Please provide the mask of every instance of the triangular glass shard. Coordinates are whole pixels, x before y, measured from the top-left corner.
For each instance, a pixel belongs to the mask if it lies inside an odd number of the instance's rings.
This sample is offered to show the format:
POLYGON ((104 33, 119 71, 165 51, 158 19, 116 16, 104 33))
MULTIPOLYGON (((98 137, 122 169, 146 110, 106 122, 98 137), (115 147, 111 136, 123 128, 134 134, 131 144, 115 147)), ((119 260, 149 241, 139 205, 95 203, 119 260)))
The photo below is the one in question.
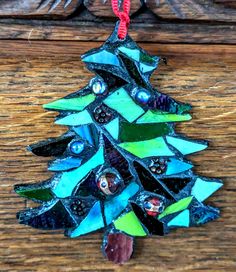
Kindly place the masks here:
POLYGON ((136 121, 136 123, 140 124, 143 123, 160 123, 165 122, 163 123, 170 122, 179 122, 191 120, 191 115, 189 114, 178 114, 170 113, 162 111, 158 111, 148 110, 147 112, 136 121))
POLYGON ((103 102, 109 107, 113 109, 118 112, 121 116, 127 120, 127 121, 132 122, 145 112, 144 111, 140 106, 139 106, 135 103, 125 90, 124 88, 121 88, 116 91, 107 97, 103 102))
POLYGON ((131 211, 122 215, 116 220, 114 221, 114 225, 116 229, 126 233, 127 234, 134 236, 145 236, 147 235, 142 226, 140 222, 137 217, 133 211, 131 211))
POLYGON ((50 185, 50 180, 43 182, 40 184, 23 184, 15 185, 14 188, 15 192, 21 196, 27 198, 32 199, 32 200, 41 202, 48 201, 52 200, 54 197, 54 195, 51 190, 50 185))
POLYGON ((99 139, 99 135, 97 130, 94 124, 87 124, 89 125, 76 126, 72 128, 75 132, 78 135, 83 139, 89 142, 91 145, 96 146, 97 146, 99 139))
POLYGON ((63 172, 58 183, 53 190, 54 194, 58 197, 63 198, 70 196, 72 192, 74 189, 83 178, 93 169, 98 166, 103 164, 104 162, 103 148, 100 148, 94 156, 78 168, 67 172, 63 172))
POLYGON ((76 98, 60 99, 50 103, 44 105, 42 106, 46 109, 53 110, 59 110, 76 111, 80 111, 84 109, 84 108, 95 100, 96 96, 93 94, 88 94, 88 95, 77 97, 76 98))
POLYGON ((169 124, 137 124, 126 122, 121 122, 120 127, 119 140, 122 142, 131 142, 148 140, 153 139, 153 138, 162 136, 167 135, 171 132, 172 129, 167 125, 169 124))
POLYGON ((90 54, 86 54, 82 56, 82 61, 85 62, 100 64, 107 64, 109 65, 120 66, 120 63, 118 57, 114 54, 106 50, 99 50, 101 51, 96 50, 94 53, 90 54))
POLYGON ((119 135, 119 117, 118 117, 114 119, 110 122, 104 126, 105 128, 114 139, 117 140, 119 135))
POLYGON ((37 143, 30 145, 27 149, 37 156, 42 156, 46 157, 51 156, 59 156, 63 154, 66 150, 68 146, 69 143, 74 139, 75 135, 73 134, 65 134, 61 136, 56 138, 50 138, 44 141, 41 141, 37 143))
POLYGON ((169 200, 174 200, 172 196, 168 191, 168 188, 163 187, 163 186, 159 181, 155 179, 147 169, 139 163, 135 161, 134 162, 134 167, 138 175, 140 181, 142 185, 144 190, 157 194, 161 195, 168 199, 169 200))
POLYGON ((115 168, 119 173, 123 179, 125 183, 129 182, 132 178, 133 176, 131 172, 130 173, 129 165, 128 161, 125 158, 112 144, 105 136, 103 136, 104 140, 104 144, 105 154, 106 159, 111 167, 115 168))
POLYGON ((82 222, 79 225, 79 226, 72 230, 67 231, 66 235, 70 236, 72 238, 80 236, 90 232, 92 232, 99 229, 104 227, 104 223, 102 213, 101 206, 100 202, 96 202, 82 222))
POLYGON ((139 64, 139 68, 142 74, 143 73, 149 73, 156 69, 157 68, 149 65, 143 64, 145 63, 141 63, 139 64))
POLYGON ((171 220, 169 221, 167 225, 170 227, 176 226, 177 227, 189 227, 190 221, 190 213, 188 209, 185 210, 180 213, 175 217, 171 220))
POLYGON ((160 219, 170 214, 172 214, 183 210, 187 208, 188 208, 188 207, 192 201, 193 197, 191 196, 189 197, 187 197, 182 199, 177 202, 176 202, 173 204, 172 204, 165 209, 158 217, 160 219))
POLYGON ((141 207, 134 203, 131 203, 133 211, 140 221, 146 228, 148 231, 150 235, 158 235, 163 236, 164 234, 164 228, 163 223, 159 221, 155 218, 154 217, 149 215, 145 212, 143 211, 141 207))
POLYGON ((86 110, 82 111, 81 112, 68 115, 65 117, 58 119, 55 123, 59 125, 76 126, 86 125, 89 124, 93 123, 93 121, 88 111, 86 110))
POLYGON ((191 177, 176 177, 172 178, 162 178, 160 179, 163 184, 165 184, 168 189, 176 194, 177 194, 191 181, 191 177))
POLYGON ((209 222, 216 219, 220 216, 220 212, 219 209, 215 208, 216 207, 201 205, 203 206, 192 207, 191 210, 191 217, 193 225, 201 225, 209 222))
POLYGON ((75 227, 75 223, 74 221, 65 208, 61 202, 61 201, 52 201, 39 207, 22 211, 18 213, 18 219, 21 224, 25 224, 35 228, 46 229, 52 229, 50 230, 75 227))
POLYGON ((134 49, 128 48, 124 46, 122 46, 117 49, 128 57, 134 60, 135 61, 139 62, 140 58, 140 51, 138 49, 134 49))
POLYGON ((162 137, 158 137, 153 139, 144 141, 134 142, 127 142, 119 144, 119 146, 129 152, 138 157, 142 159, 147 157, 158 156, 173 156, 175 155, 169 148, 162 137))
POLYGON ((197 178, 192 188, 191 195, 192 195, 200 202, 204 201, 206 199, 219 189, 223 185, 220 181, 218 182, 206 180, 199 178, 197 178))
POLYGON ((200 143, 195 141, 191 141, 175 137, 169 136, 166 137, 168 143, 178 150, 181 154, 186 155, 201 151, 207 148, 208 145, 205 143, 200 143))
POLYGON ((57 159, 53 161, 49 164, 48 170, 51 171, 64 171, 79 167, 81 165, 82 159, 78 158, 70 157, 65 158, 57 159))
POLYGON ((174 158, 169 158, 168 160, 167 169, 165 174, 168 175, 172 175, 187 171, 188 170, 192 168, 193 166, 192 164, 182 161, 179 160, 174 158))
POLYGON ((114 197, 110 200, 105 201, 104 206, 104 211, 105 215, 106 223, 109 224, 120 215, 122 211, 126 208, 129 202, 129 199, 136 194, 139 190, 139 186, 135 182, 131 182, 133 183, 128 184, 124 190, 118 195, 114 197))

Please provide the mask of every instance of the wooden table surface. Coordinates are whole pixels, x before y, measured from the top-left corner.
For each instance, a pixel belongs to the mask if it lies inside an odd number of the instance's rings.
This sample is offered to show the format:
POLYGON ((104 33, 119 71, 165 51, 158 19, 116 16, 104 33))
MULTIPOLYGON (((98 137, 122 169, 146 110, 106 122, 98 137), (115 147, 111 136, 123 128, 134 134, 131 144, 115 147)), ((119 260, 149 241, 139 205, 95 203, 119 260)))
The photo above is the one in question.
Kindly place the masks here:
POLYGON ((156 271, 160 272, 173 271, 177 272, 190 271, 236 271, 236 183, 235 179, 236 147, 236 84, 236 47, 232 45, 157 44, 159 43, 140 44, 151 53, 166 56, 169 60, 167 66, 162 65, 152 78, 152 84, 179 100, 193 104, 193 121, 177 125, 178 130, 195 139, 206 139, 210 141, 210 148, 189 158, 196 164, 195 171, 199 174, 223 179, 225 186, 207 201, 220 208, 223 216, 218 220, 198 228, 179 229, 164 237, 140 238, 136 240, 134 256, 126 265, 118 266, 106 261, 100 251, 102 233, 91 234, 77 239, 67 239, 60 230, 51 232, 36 230, 23 225, 18 225, 15 216, 17 211, 31 205, 13 193, 13 184, 39 181, 49 178, 50 174, 46 169, 48 159, 44 159, 32 155, 25 150, 25 146, 36 141, 61 134, 66 129, 53 123, 55 114, 43 110, 41 105, 50 101, 66 95, 87 84, 91 76, 80 59, 80 55, 89 49, 100 46, 101 42, 63 41, 32 41, 0 40, 0 208, 0 271, 38 271, 42 272, 67 271, 101 271, 105 272, 116 271, 156 271))

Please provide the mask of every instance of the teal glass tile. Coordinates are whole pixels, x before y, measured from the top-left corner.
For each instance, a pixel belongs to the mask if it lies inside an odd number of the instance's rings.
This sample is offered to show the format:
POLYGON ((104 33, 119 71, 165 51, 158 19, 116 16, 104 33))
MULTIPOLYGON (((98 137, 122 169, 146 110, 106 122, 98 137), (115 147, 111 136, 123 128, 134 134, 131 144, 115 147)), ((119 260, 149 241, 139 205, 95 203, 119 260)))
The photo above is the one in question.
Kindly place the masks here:
POLYGON ((74 98, 60 99, 44 105, 43 106, 45 109, 60 110, 80 111, 84 109, 84 108, 95 100, 96 96, 94 94, 90 94, 88 95, 82 96, 74 98))
POLYGON ((86 110, 85 110, 78 113, 71 114, 67 116, 57 120, 55 123, 60 125, 75 126, 85 125, 88 124, 93 123, 93 121, 88 111, 86 110))
POLYGON ((87 141, 92 145, 94 145, 96 141, 97 132, 94 126, 95 125, 88 125, 77 126, 73 127, 73 129, 76 133, 78 135, 83 139, 87 141))
POLYGON ((82 61, 91 63, 102 64, 107 64, 111 65, 120 66, 120 63, 118 57, 114 54, 105 50, 101 50, 101 51, 88 55, 86 55, 82 56, 82 61))
POLYGON ((103 164, 104 162, 104 152, 102 146, 93 157, 89 160, 76 169, 71 171, 65 172, 62 174, 58 183, 53 190, 54 194, 58 197, 62 198, 69 197, 72 193, 74 189, 89 172, 96 167, 103 164))
POLYGON ((174 158, 170 158, 167 165, 166 175, 171 175, 183 172, 188 170, 192 168, 193 166, 192 164, 184 162, 174 158))
POLYGON ((207 148, 207 144, 203 144, 192 141, 190 141, 174 137, 170 136, 167 136, 166 138, 168 143, 174 147, 184 155, 186 155, 191 154, 196 152, 201 151, 207 148))
POLYGON ((198 201, 202 202, 203 201, 213 194, 215 192, 223 185, 221 182, 217 182, 205 180, 200 178, 197 178, 192 188, 191 195, 195 197, 198 201))
POLYGON ((179 122, 191 120, 191 115, 189 114, 174 114, 166 112, 161 111, 157 111, 149 110, 147 112, 136 121, 136 123, 140 124, 143 123, 153 123, 172 122, 179 122))
POLYGON ((118 117, 116 118, 104 126, 105 128, 113 138, 117 140, 119 135, 119 119, 118 117))
POLYGON ((140 51, 137 49, 132 49, 122 46, 117 49, 128 57, 138 62, 140 58, 140 51))
POLYGON ((94 231, 104 227, 104 223, 102 215, 101 207, 100 202, 96 202, 89 212, 87 216, 85 218, 79 225, 79 226, 67 234, 72 238, 74 238, 94 231))
POLYGON ((139 66, 140 71, 143 73, 147 73, 152 71, 157 68, 155 67, 157 66, 150 66, 143 63, 140 63, 139 66))
POLYGON ((170 221, 169 221, 167 225, 170 227, 170 226, 183 227, 189 227, 190 221, 190 213, 188 209, 185 210, 180 213, 170 221))
POLYGON ((132 122, 145 112, 144 111, 144 110, 134 102, 124 88, 120 88, 109 96, 104 100, 104 104, 118 112, 121 116, 125 118, 127 121, 132 122))
POLYGON ((119 146, 127 151, 140 158, 143 158, 155 156, 174 156, 175 154, 170 150, 168 146, 165 142, 163 138, 164 137, 158 137, 153 139, 144 141, 134 142, 127 142, 119 144, 119 146))
POLYGON ((82 160, 78 158, 68 157, 69 158, 57 159, 55 160, 49 164, 48 170, 51 171, 64 171, 79 167, 81 164, 81 162, 82 160))
POLYGON ((104 205, 104 211, 107 224, 109 224, 120 215, 123 210, 127 207, 129 199, 133 196, 139 191, 139 187, 137 183, 133 182, 132 182, 118 195, 114 197, 110 200, 105 202, 104 205))

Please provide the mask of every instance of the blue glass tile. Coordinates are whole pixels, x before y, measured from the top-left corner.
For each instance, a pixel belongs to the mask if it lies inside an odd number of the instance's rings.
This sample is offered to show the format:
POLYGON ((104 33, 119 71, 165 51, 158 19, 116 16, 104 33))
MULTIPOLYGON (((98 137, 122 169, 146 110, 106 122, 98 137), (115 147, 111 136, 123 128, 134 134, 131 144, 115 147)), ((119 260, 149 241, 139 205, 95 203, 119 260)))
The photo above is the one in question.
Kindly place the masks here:
POLYGON ((216 182, 204 180, 200 178, 197 178, 192 188, 191 195, 192 195, 200 202, 204 201, 206 199, 220 188, 223 184, 220 182, 216 182))
POLYGON ((116 118, 104 126, 105 128, 110 134, 113 138, 117 140, 119 135, 119 118, 116 118))
POLYGON ((59 181, 55 188, 53 188, 53 190, 54 194, 58 197, 63 198, 67 197, 71 195, 73 190, 84 177, 93 169, 98 166, 103 164, 104 162, 103 148, 100 148, 97 152, 93 157, 78 168, 74 170, 68 172, 64 172, 61 176, 59 181))
POLYGON ((87 216, 85 218, 79 225, 78 227, 68 233, 68 235, 72 238, 80 236, 85 234, 99 229, 104 227, 104 223, 102 215, 101 207, 100 202, 96 202, 89 212, 87 216))
POLYGON ((183 172, 188 170, 192 168, 193 166, 192 164, 188 163, 187 163, 183 161, 177 160, 179 159, 170 158, 168 162, 167 167, 166 175, 171 175, 183 172))
POLYGON ((60 125, 75 126, 85 125, 88 124, 93 123, 93 121, 88 111, 86 110, 80 112, 79 113, 71 114, 67 116, 56 121, 55 123, 60 125))
POLYGON ((107 64, 111 65, 120 66, 120 63, 118 57, 116 55, 105 50, 102 50, 93 54, 87 55, 82 56, 82 61, 91 63, 102 64, 107 64))
POLYGON ((156 69, 156 66, 150 66, 143 63, 140 63, 139 66, 140 71, 143 73, 151 72, 152 71, 156 69))
POLYGON ((200 151, 201 151, 207 148, 207 144, 202 144, 197 142, 191 141, 186 140, 174 137, 168 136, 166 138, 168 143, 174 147, 184 155, 186 155, 200 151))
POLYGON ((140 59, 140 51, 137 49, 132 49, 122 46, 120 48, 119 46, 119 51, 126 55, 128 57, 138 62, 140 59))
POLYGON ((81 162, 82 160, 78 158, 68 157, 69 158, 57 159, 55 160, 49 164, 48 170, 53 171, 63 171, 68 170, 79 167, 81 164, 81 162))
POLYGON ((191 215, 192 223, 195 225, 199 225, 204 224, 208 222, 216 219, 219 217, 220 213, 219 209, 216 208, 211 206, 207 206, 201 205, 203 206, 192 207, 191 210, 191 215))
POLYGON ((98 136, 99 138, 98 132, 96 128, 93 124, 91 124, 87 125, 77 126, 72 128, 76 133, 78 135, 83 139, 87 141, 92 145, 96 145, 98 141, 98 136))
POLYGON ((180 213, 170 221, 169 221, 167 225, 169 226, 184 227, 189 227, 190 221, 190 213, 188 209, 185 210, 180 213))
POLYGON ((126 207, 128 204, 128 200, 138 192, 139 188, 138 184, 134 183, 136 182, 131 182, 122 192, 122 193, 110 200, 105 202, 104 204, 104 208, 105 216, 107 224, 110 224, 113 220, 117 218, 126 207))

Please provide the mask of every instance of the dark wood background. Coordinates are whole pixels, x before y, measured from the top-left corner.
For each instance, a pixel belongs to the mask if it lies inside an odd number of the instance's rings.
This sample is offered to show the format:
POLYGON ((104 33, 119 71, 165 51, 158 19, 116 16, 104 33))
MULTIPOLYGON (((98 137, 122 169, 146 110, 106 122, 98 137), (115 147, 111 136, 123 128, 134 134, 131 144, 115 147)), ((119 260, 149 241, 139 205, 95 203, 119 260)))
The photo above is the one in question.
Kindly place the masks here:
POLYGON ((176 272, 191 271, 236 271, 236 183, 235 179, 236 145, 236 84, 236 5, 234 0, 147 0, 145 4, 137 0, 132 0, 132 23, 129 34, 142 46, 151 53, 168 57, 168 66, 161 66, 152 78, 152 83, 166 93, 181 101, 193 104, 193 121, 178 125, 178 130, 193 138, 210 140, 210 149, 189 158, 196 164, 195 171, 199 174, 224 179, 224 188, 209 199, 209 203, 221 208, 222 216, 219 220, 198 228, 180 229, 165 237, 137 239, 133 259, 123 266, 118 266, 104 260, 100 250, 102 233, 93 234, 77 239, 64 238, 61 231, 47 232, 36 230, 18 224, 14 214, 19 210, 31 205, 13 193, 13 184, 32 182, 43 180, 51 175, 46 169, 47 160, 33 156, 25 150, 25 146, 36 141, 61 134, 66 129, 53 124, 55 114, 43 110, 41 105, 75 91, 87 83, 91 75, 80 61, 80 55, 89 49, 100 46, 112 30, 115 20, 112 14, 109 1, 95 0, 1 0, 0 5, 0 187, 0 271, 32 271, 49 272, 64 271, 107 271, 156 271, 161 272, 172 271, 176 272))

